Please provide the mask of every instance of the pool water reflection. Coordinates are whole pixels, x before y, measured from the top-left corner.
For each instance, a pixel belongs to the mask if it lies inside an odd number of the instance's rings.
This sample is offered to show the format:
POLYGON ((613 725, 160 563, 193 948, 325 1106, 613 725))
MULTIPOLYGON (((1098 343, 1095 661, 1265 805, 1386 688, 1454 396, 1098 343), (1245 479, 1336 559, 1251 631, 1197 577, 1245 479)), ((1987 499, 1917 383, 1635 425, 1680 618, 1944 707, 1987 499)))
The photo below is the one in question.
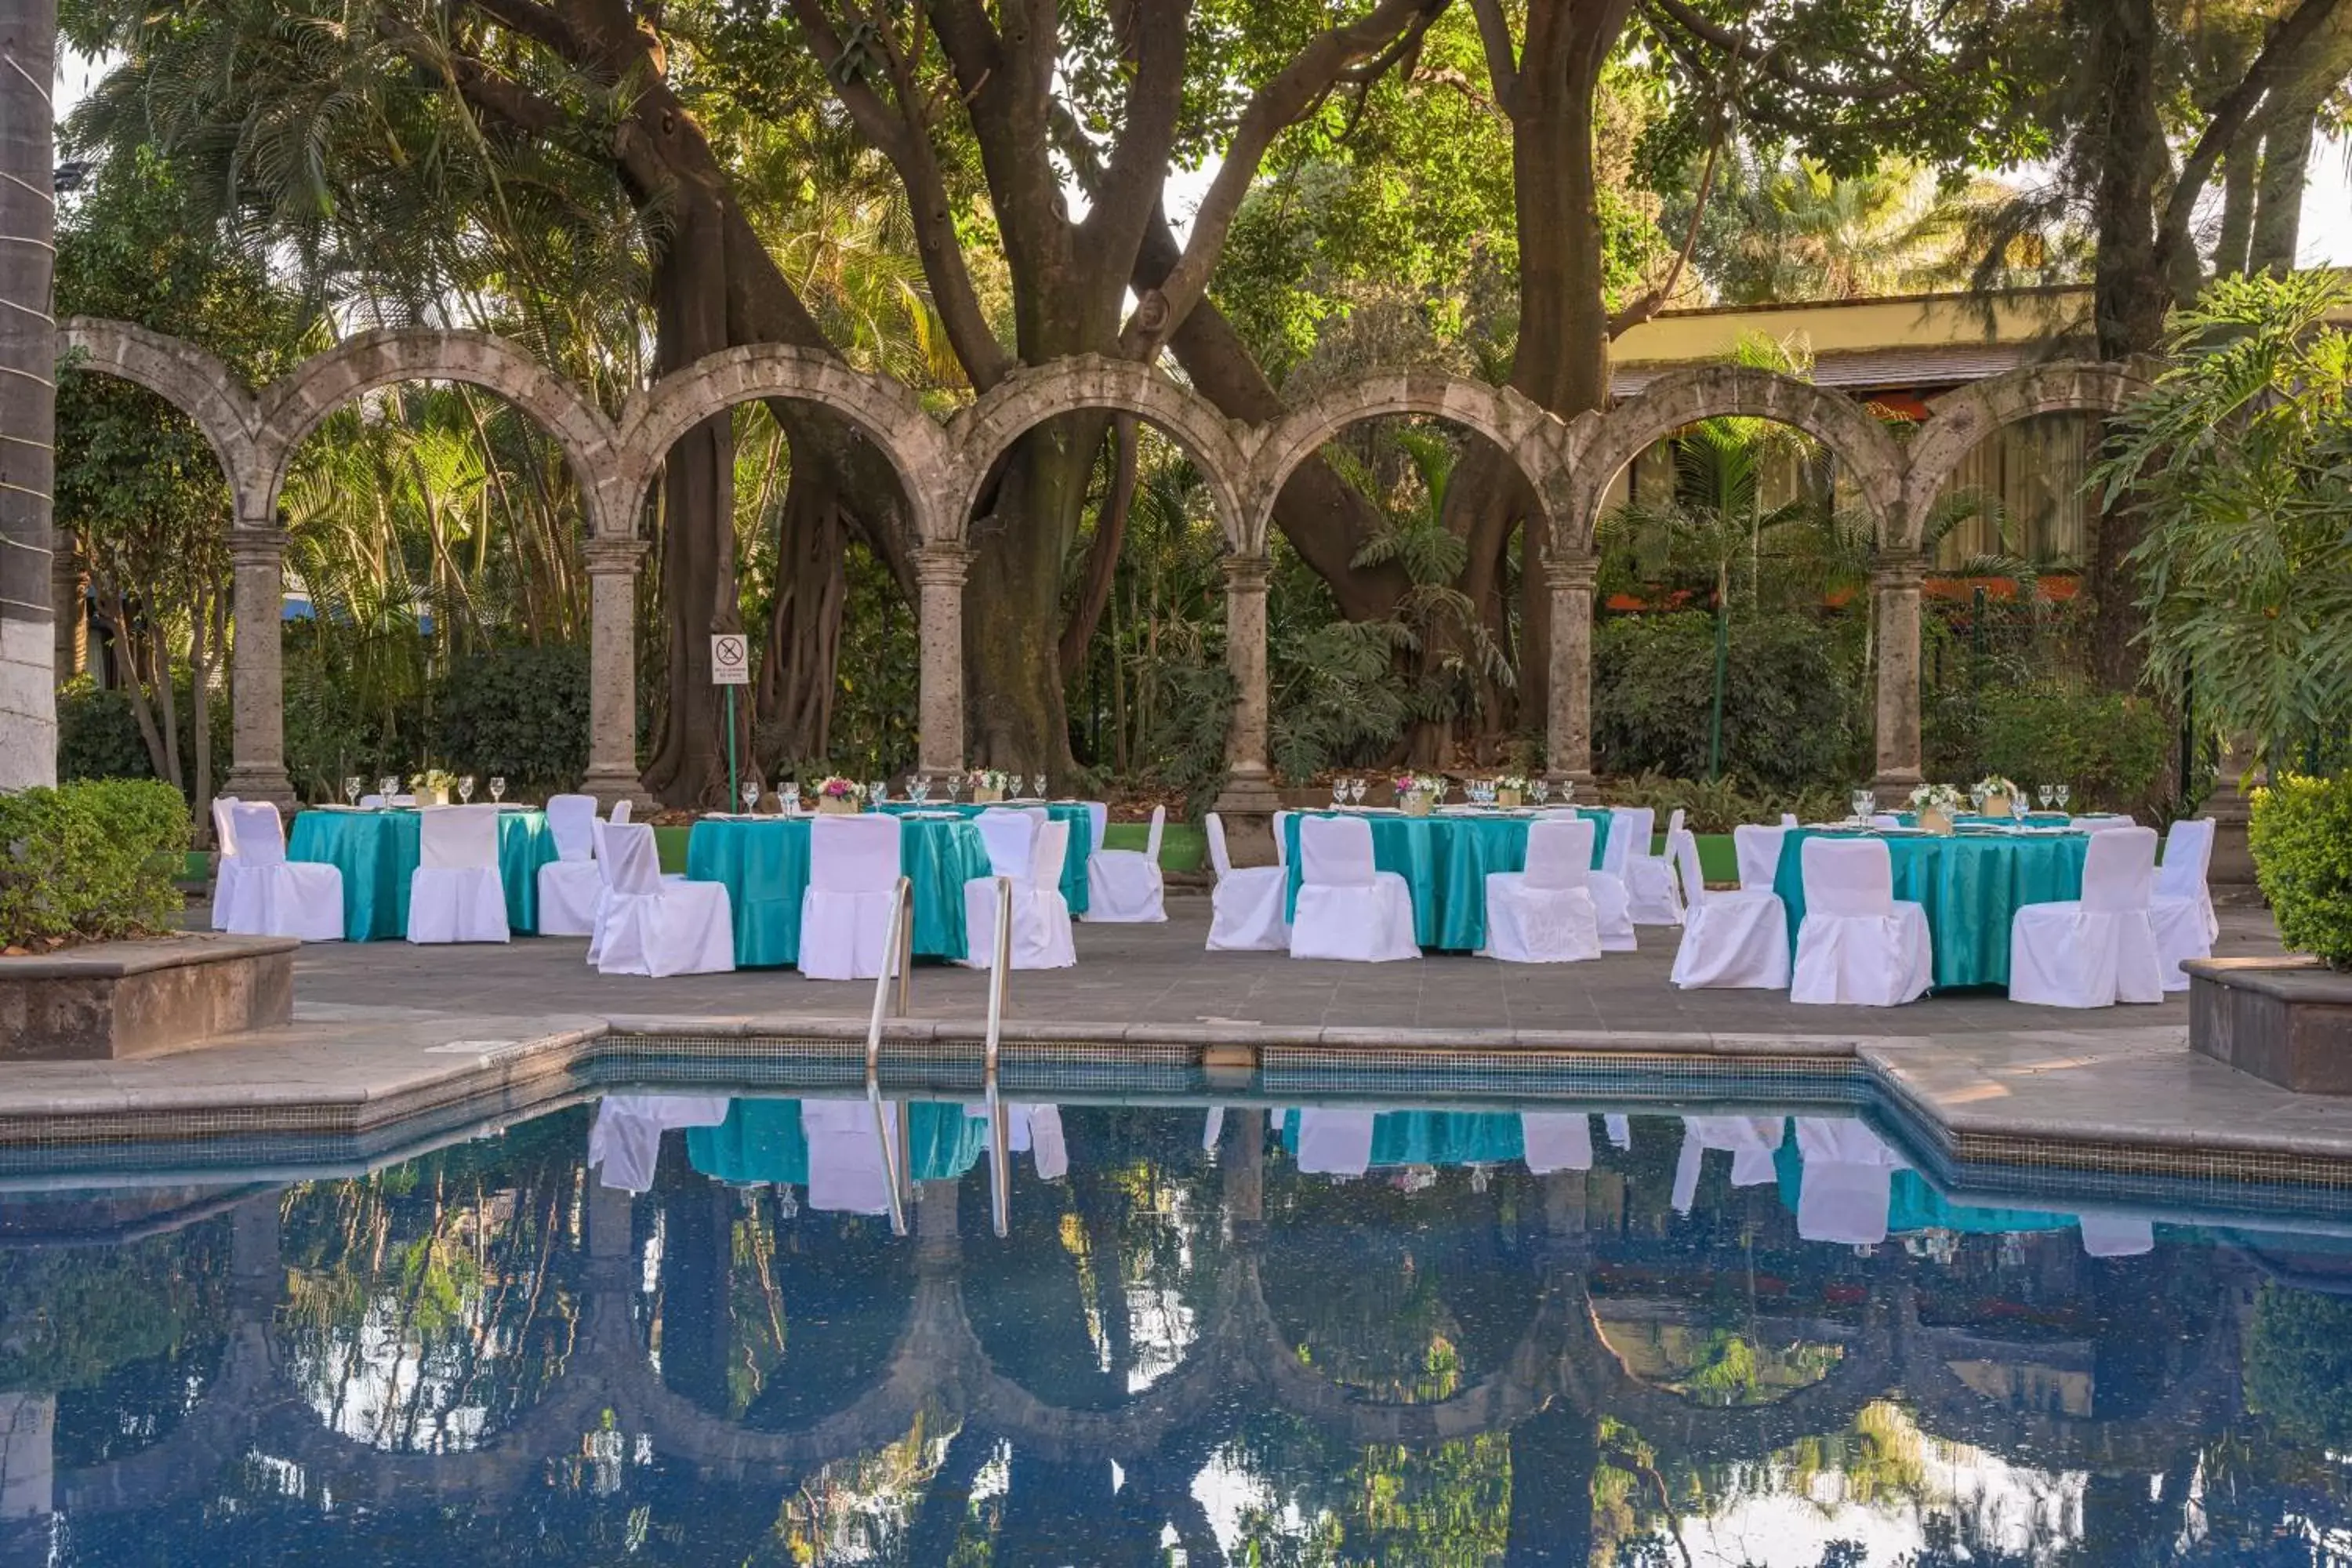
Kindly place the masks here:
POLYGON ((2352 1551, 2352 1250, 2321 1222, 2299 1231, 2151 1220, 2147 1210, 1969 1206, 1941 1193, 1864 1122, 1837 1117, 1067 1104, 1010 1107, 1006 1235, 992 1234, 989 1123, 964 1104, 709 1096, 630 1094, 576 1108, 360 1178, 268 1189, 149 1186, 0 1194, 0 1563, 440 1564, 488 1551, 546 1563, 1658 1564, 2317 1563, 2352 1551), (894 1163, 908 1182, 903 1237, 888 1218, 894 1163))

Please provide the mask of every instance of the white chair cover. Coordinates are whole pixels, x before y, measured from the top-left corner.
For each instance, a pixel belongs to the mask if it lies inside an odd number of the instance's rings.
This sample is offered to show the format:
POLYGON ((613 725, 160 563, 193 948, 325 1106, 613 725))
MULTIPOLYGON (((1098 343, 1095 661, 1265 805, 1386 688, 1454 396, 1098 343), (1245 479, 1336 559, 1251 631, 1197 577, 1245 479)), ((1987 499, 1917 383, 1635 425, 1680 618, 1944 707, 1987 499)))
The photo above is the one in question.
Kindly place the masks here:
POLYGON ((1806 909, 1796 948, 1790 999, 1797 1003, 1896 1006, 1923 995, 1933 980, 1933 953, 1923 906, 1893 899, 1891 856, 1883 840, 1816 838, 1802 841, 1801 861, 1806 909))
POLYGON ((981 812, 973 820, 990 857, 992 875, 1023 879, 1029 876, 1037 822, 1028 812, 992 806, 981 812))
POLYGON ((1598 959, 1601 952, 1598 913, 1589 885, 1594 826, 1589 818, 1537 820, 1528 826, 1524 872, 1488 874, 1484 881, 1486 952, 1500 961, 1518 963, 1557 963, 1598 959))
POLYGON ((1370 826, 1359 817, 1306 816, 1299 825, 1302 879, 1295 907, 1290 948, 1292 957, 1381 962, 1419 958, 1410 890, 1402 876, 1376 869, 1370 826))
MULTIPOLYGON (((1297 1164, 1301 1173, 1353 1176, 1364 1174, 1370 1166, 1376 1113, 1370 1110, 1307 1108, 1300 1110, 1297 1164)), ((1307 854, 1302 838, 1302 859, 1307 854)), ((1314 826, 1311 818, 1302 828, 1314 826)))
POLYGON ((2082 1246, 2086 1255, 2097 1258, 2139 1256, 2152 1251, 2155 1244, 2151 1221, 2144 1217, 2105 1214, 2084 1214, 2078 1215, 2082 1246))
POLYGON ((2208 877, 2215 827, 2211 818, 2186 818, 2174 821, 2168 832, 2163 858, 2157 872, 2149 915, 2158 943, 2166 992, 2188 990, 2190 979, 2181 965, 2187 959, 2210 957, 2220 928, 2210 896, 2208 877))
MULTIPOLYGON (((1066 852, 1070 824, 1051 819, 1035 831, 1025 866, 1012 880, 1011 966, 1014 971, 1071 967, 1076 963, 1070 912, 1058 881, 1066 852)), ((993 965, 997 905, 996 876, 971 879, 963 885, 967 942, 966 966, 985 969, 993 965)))
POLYGON ((1089 908, 1083 919, 1091 923, 1159 923, 1166 921, 1163 880, 1160 862, 1166 812, 1164 805, 1155 805, 1151 816, 1146 851, 1101 849, 1102 826, 1095 826, 1095 848, 1087 862, 1089 908))
POLYGON ((652 1187, 662 1134, 667 1129, 714 1125, 725 1122, 730 1106, 728 1098, 645 1095, 605 1096, 600 1102, 589 1135, 588 1167, 601 1172, 601 1184, 611 1189, 643 1194, 652 1187))
POLYGON ((1784 812, 1781 816, 1780 825, 1783 830, 1797 828, 1800 825, 1800 821, 1797 814, 1793 812, 1784 812))
POLYGON ((493 805, 432 807, 420 812, 420 864, 412 875, 406 940, 413 943, 505 942, 509 940, 504 889, 499 865, 499 809, 493 805))
POLYGON ((361 796, 358 805, 361 810, 383 810, 386 805, 385 797, 378 793, 361 796))
POLYGON ((808 1208, 817 1212, 883 1215, 889 1210, 890 1164, 898 1134, 896 1102, 884 1101, 878 1127, 872 1102, 862 1100, 803 1100, 802 1126, 808 1161, 808 1208))
POLYGON ((1101 801, 1084 802, 1088 815, 1090 830, 1089 853, 1097 853, 1102 850, 1108 824, 1108 804, 1101 801))
POLYGON ((1011 1152, 1031 1152, 1040 1179, 1057 1180, 1068 1173, 1068 1156, 1057 1107, 1050 1104, 1027 1105, 1016 1103, 1007 1106, 1011 1152))
POLYGON ((210 808, 217 857, 210 915, 212 929, 226 931, 228 910, 236 896, 236 884, 243 865, 236 857, 234 834, 230 817, 230 809, 240 803, 236 796, 215 796, 210 808))
POLYGON ((1286 826, 1289 818, 1296 814, 1290 811, 1276 811, 1273 816, 1271 824, 1274 836, 1276 865, 1287 868, 1287 846, 1286 826))
POLYGON ((2024 905, 2014 912, 2011 935, 2010 999, 2039 1005, 2083 1008, 2161 1001, 2165 975, 2149 912, 2158 837, 2152 828, 2132 826, 2095 833, 2085 849, 2082 900, 2024 905))
POLYGON ((1670 977, 1677 988, 1757 988, 1780 990, 1790 986, 1791 968, 1784 902, 1769 889, 1717 892, 1705 889, 1695 837, 1684 829, 1669 833, 1669 855, 1678 873, 1687 900, 1685 925, 1670 977))
POLYGON ((1594 1162, 1590 1117, 1586 1112, 1521 1112, 1524 1160, 1530 1173, 1544 1174, 1565 1171, 1588 1171, 1594 1162))
POLYGON ((625 795, 614 803, 609 814, 609 820, 613 825, 627 825, 632 819, 632 801, 625 795))
POLYGON ((1603 1116, 1604 1129, 1611 1143, 1621 1151, 1631 1151, 1630 1117, 1622 1113, 1610 1113, 1603 1116))
POLYGON ((2126 814, 2090 814, 2073 817, 2070 822, 2073 826, 2093 834, 2096 834, 2137 826, 2135 819, 2126 814))
POLYGON ((593 861, 596 802, 590 795, 567 794, 549 796, 545 808, 548 828, 556 844, 559 858, 541 866, 536 873, 537 931, 541 936, 577 936, 593 934, 596 904, 602 889, 602 875, 593 861))
POLYGON ((1637 837, 1645 851, 1654 818, 1651 808, 1613 807, 1601 869, 1589 873, 1588 886, 1596 907, 1602 952, 1636 952, 1637 939, 1632 916, 1628 872, 1637 837))
POLYGON ((598 864, 605 868, 606 884, 591 959, 602 973, 654 976, 732 972, 734 963, 730 900, 724 883, 664 879, 660 873, 654 832, 649 825, 601 825, 598 864))
POLYGON ((1730 1181, 1734 1188, 1769 1184, 1778 1178, 1773 1156, 1782 1142, 1786 1121, 1780 1117, 1699 1116, 1685 1118, 1685 1135, 1672 1193, 1672 1204, 1677 1213, 1688 1215, 1694 1204, 1706 1151, 1727 1150, 1734 1155, 1730 1181))
POLYGON ((893 900, 901 870, 902 826, 897 816, 879 813, 850 816, 817 816, 810 825, 811 878, 802 905, 798 967, 805 979, 868 980, 883 973, 889 963, 887 942, 893 900))
POLYGON ((1216 879, 1212 897, 1212 922, 1206 943, 1207 951, 1286 951, 1291 931, 1286 917, 1286 869, 1281 865, 1239 868, 1233 867, 1220 816, 1210 812, 1205 819, 1209 853, 1216 879))
MULTIPOLYGON (((1684 907, 1665 857, 1650 852, 1651 832, 1655 815, 1647 808, 1641 808, 1643 818, 1636 835, 1629 835, 1628 856, 1624 873, 1628 892, 1628 916, 1635 925, 1681 925, 1684 907)), ((1671 813, 1667 831, 1668 839, 1682 829, 1685 813, 1679 806, 1671 813)))
POLYGON ((239 869, 231 882, 225 910, 216 910, 217 928, 235 934, 292 937, 306 942, 336 942, 344 936, 343 883, 339 868, 331 865, 287 862, 282 820, 275 804, 237 802, 228 809, 228 843, 233 844, 239 869))
POLYGON ((1885 1241, 1893 1172, 1905 1166, 1899 1156, 1858 1121, 1797 1117, 1795 1133, 1803 1163, 1797 1226, 1801 1239, 1870 1247, 1885 1241))
POLYGON ((1870 816, 1869 822, 1872 827, 1881 829, 1898 829, 1904 826, 1899 814, 1888 813, 1876 813, 1870 816))
POLYGON ((1776 879, 1780 857, 1790 823, 1776 826, 1736 825, 1733 835, 1741 890, 1771 891, 1776 879))

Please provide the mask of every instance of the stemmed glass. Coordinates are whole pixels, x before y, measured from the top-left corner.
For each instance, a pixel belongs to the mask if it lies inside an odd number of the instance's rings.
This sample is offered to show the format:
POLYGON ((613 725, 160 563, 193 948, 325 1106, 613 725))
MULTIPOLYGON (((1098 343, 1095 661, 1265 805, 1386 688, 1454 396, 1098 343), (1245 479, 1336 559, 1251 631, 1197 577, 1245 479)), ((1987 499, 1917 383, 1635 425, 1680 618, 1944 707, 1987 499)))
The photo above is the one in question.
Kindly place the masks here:
POLYGON ((1449 789, 1449 780, 1441 773, 1433 778, 1432 787, 1433 805, 1443 806, 1449 789))
POLYGON ((1043 800, 1047 797, 1049 787, 1048 776, 1045 772, 1041 771, 1033 775, 1033 794, 1035 798, 1043 800))
POLYGON ((357 775, 347 775, 341 783, 346 803, 355 808, 358 799, 364 790, 363 779, 357 775))
POLYGON ((929 776, 919 773, 910 780, 908 787, 909 798, 919 808, 926 803, 930 788, 929 776))
POLYGON ((458 781, 457 789, 461 804, 469 804, 476 786, 476 778, 472 775, 462 775, 458 781))
POLYGON ((1866 789, 1856 789, 1851 792, 1850 800, 1853 823, 1857 826, 1865 825, 1872 815, 1872 808, 1874 803, 1872 792, 1866 789))
POLYGON ((1981 784, 1970 786, 1969 795, 1974 811, 1979 815, 1983 815, 1989 793, 1981 784))
POLYGON ((2041 807, 2045 811, 2049 810, 2054 803, 2054 786, 2045 783, 2035 786, 2035 794, 2041 807))
POLYGON ((1332 808, 1335 812, 1340 810, 1346 803, 1348 793, 1348 781, 1343 777, 1335 775, 1330 784, 1332 808))
POLYGON ((870 806, 878 806, 888 800, 888 785, 887 780, 877 780, 869 784, 868 803, 870 806))
POLYGON ((383 775, 379 780, 379 786, 384 805, 390 807, 395 796, 400 794, 400 778, 396 775, 383 775))
POLYGON ((1540 777, 1530 779, 1528 790, 1528 797, 1535 807, 1541 810, 1549 796, 1550 788, 1549 781, 1540 777))
POLYGON ((1559 785, 1560 800, 1564 808, 1573 802, 1576 785, 1573 780, 1562 780, 1559 785))
POLYGON ((740 784, 740 792, 745 814, 750 815, 755 814, 757 805, 761 794, 761 787, 756 780, 745 780, 740 784))
POLYGON ((2021 789, 2011 796, 2010 804, 2012 826, 2021 829, 2026 824, 2030 805, 2021 789))
POLYGON ((507 781, 503 775, 492 775, 488 781, 488 789, 493 804, 500 803, 507 787, 507 781))
POLYGON ((1360 805, 1364 800, 1368 786, 1368 782, 1362 775, 1350 780, 1349 790, 1351 804, 1360 805))
POLYGON ((797 815, 800 810, 800 787, 795 780, 782 785, 779 792, 780 811, 785 815, 797 815))
POLYGON ((2059 810, 2063 812, 2067 809, 2071 792, 2068 784, 2061 783, 2054 786, 2053 791, 2054 800, 2059 810))

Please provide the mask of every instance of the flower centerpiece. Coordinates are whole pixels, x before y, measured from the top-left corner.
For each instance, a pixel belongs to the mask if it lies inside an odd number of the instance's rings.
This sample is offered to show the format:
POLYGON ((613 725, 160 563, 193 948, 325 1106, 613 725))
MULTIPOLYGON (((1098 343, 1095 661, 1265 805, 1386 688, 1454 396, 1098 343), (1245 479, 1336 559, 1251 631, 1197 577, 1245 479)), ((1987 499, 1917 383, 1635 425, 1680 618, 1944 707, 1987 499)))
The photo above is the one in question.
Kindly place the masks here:
POLYGON ((455 783, 454 775, 442 769, 427 769, 412 776, 409 788, 419 807, 444 805, 448 804, 455 783))
POLYGON ((972 793, 972 799, 975 804, 997 803, 1003 800, 1008 784, 1008 774, 1002 769, 976 769, 970 773, 969 780, 972 793))
POLYGON ((2019 786, 2011 781, 2000 775, 1989 775, 1973 786, 1974 793, 1980 793, 1983 797, 1982 810, 1986 816, 2005 818, 2011 816, 2012 801, 2023 797, 2019 786))
POLYGON ((1409 773, 1398 775, 1393 782, 1397 805, 1408 816, 1427 816, 1431 810, 1433 792, 1433 780, 1409 773))
POLYGON ((827 776, 817 784, 815 794, 815 808, 819 813, 832 815, 853 815, 858 813, 861 786, 848 779, 837 776, 827 776))
POLYGON ((1917 818, 1917 826, 1929 832, 1948 834, 1953 832, 1954 819, 1960 810, 1961 795, 1958 789, 1950 784, 1923 784, 1911 792, 1909 803, 1917 818))
POLYGON ((1495 792, 1494 805, 1507 809, 1519 807, 1524 802, 1528 783, 1523 774, 1507 773, 1497 776, 1492 782, 1495 792))

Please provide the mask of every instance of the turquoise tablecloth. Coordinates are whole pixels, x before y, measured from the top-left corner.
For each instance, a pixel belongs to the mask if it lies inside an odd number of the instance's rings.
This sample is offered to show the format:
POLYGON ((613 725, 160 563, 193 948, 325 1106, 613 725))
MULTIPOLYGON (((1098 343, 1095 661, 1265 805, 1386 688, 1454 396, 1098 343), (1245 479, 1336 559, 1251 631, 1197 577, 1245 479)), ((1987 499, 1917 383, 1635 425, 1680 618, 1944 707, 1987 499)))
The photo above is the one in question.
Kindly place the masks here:
MULTIPOLYGON (((401 940, 405 937, 411 879, 420 861, 421 816, 413 810, 356 812, 305 810, 294 818, 288 847, 288 859, 334 865, 342 876, 346 941, 401 940)), ((500 869, 510 930, 521 935, 536 932, 536 889, 539 867, 560 858, 541 811, 502 812, 499 821, 500 869)))
MULTIPOLYGON (((1459 813, 1422 816, 1372 813, 1361 816, 1371 827, 1376 868, 1403 876, 1412 892, 1417 943, 1425 948, 1475 951, 1485 947, 1485 877, 1490 873, 1524 870, 1527 834, 1534 817, 1459 813)), ((1302 816, 1340 815, 1328 812, 1300 812, 1286 818, 1284 855, 1289 870, 1286 911, 1294 917, 1301 874, 1297 828, 1302 816)), ((1601 865, 1612 815, 1604 808, 1579 808, 1595 823, 1593 868, 1601 865)))
MULTIPOLYGON (((734 1184, 773 1183, 804 1184, 808 1180, 808 1153, 798 1100, 734 1100, 723 1124, 687 1129, 688 1163, 698 1173, 734 1184)), ((988 1147, 987 1122, 956 1103, 916 1102, 908 1106, 908 1150, 912 1180, 952 1180, 971 1168, 988 1147)))
MULTIPOLYGON (((1953 818, 1955 826, 2006 827, 2013 825, 2010 817, 1964 813, 1953 818)), ((2073 821, 2066 812, 2030 812, 2027 818, 2028 825, 2038 826, 2065 826, 2073 821)), ((1916 813, 1905 811, 1894 814, 1904 826, 1916 826, 1916 813)))
MULTIPOLYGON (((1058 802, 1045 805, 1051 819, 1070 823, 1071 830, 1061 880, 1062 890, 1073 917, 1084 914, 1088 907, 1088 861, 1093 849, 1091 812, 1084 803, 1058 802)), ((928 802, 922 805, 893 801, 879 809, 895 813, 912 811, 950 811, 967 819, 991 806, 966 803, 928 802)), ((1038 803, 1031 802, 1009 807, 1026 810, 1038 803)))
MULTIPOLYGON (((1936 987, 2007 985, 2011 918, 2021 905, 2079 899, 2089 835, 2079 833, 2029 837, 1993 833, 1887 837, 1895 899, 1923 905, 1932 938, 1936 987)), ((1787 833, 1773 887, 1787 907, 1792 947, 1804 913, 1801 845, 1820 833, 1806 829, 1787 833)))
MULTIPOLYGON (((688 839, 686 874, 689 879, 722 882, 729 889, 735 935, 736 962, 740 967, 786 967, 797 962, 803 898, 809 881, 810 817, 751 819, 706 818, 694 825, 688 839)), ((902 870, 913 882, 915 923, 912 951, 919 956, 961 959, 967 955, 962 890, 966 879, 987 877, 991 867, 978 828, 964 821, 907 821, 900 823, 902 870)))
MULTIPOLYGON (((1524 1156, 1522 1121, 1517 1113, 1423 1111, 1379 1112, 1374 1119, 1370 1163, 1371 1166, 1494 1164, 1521 1160, 1524 1156)), ((1299 1133, 1299 1110, 1287 1110, 1280 1132, 1285 1148, 1296 1155, 1299 1133)))

